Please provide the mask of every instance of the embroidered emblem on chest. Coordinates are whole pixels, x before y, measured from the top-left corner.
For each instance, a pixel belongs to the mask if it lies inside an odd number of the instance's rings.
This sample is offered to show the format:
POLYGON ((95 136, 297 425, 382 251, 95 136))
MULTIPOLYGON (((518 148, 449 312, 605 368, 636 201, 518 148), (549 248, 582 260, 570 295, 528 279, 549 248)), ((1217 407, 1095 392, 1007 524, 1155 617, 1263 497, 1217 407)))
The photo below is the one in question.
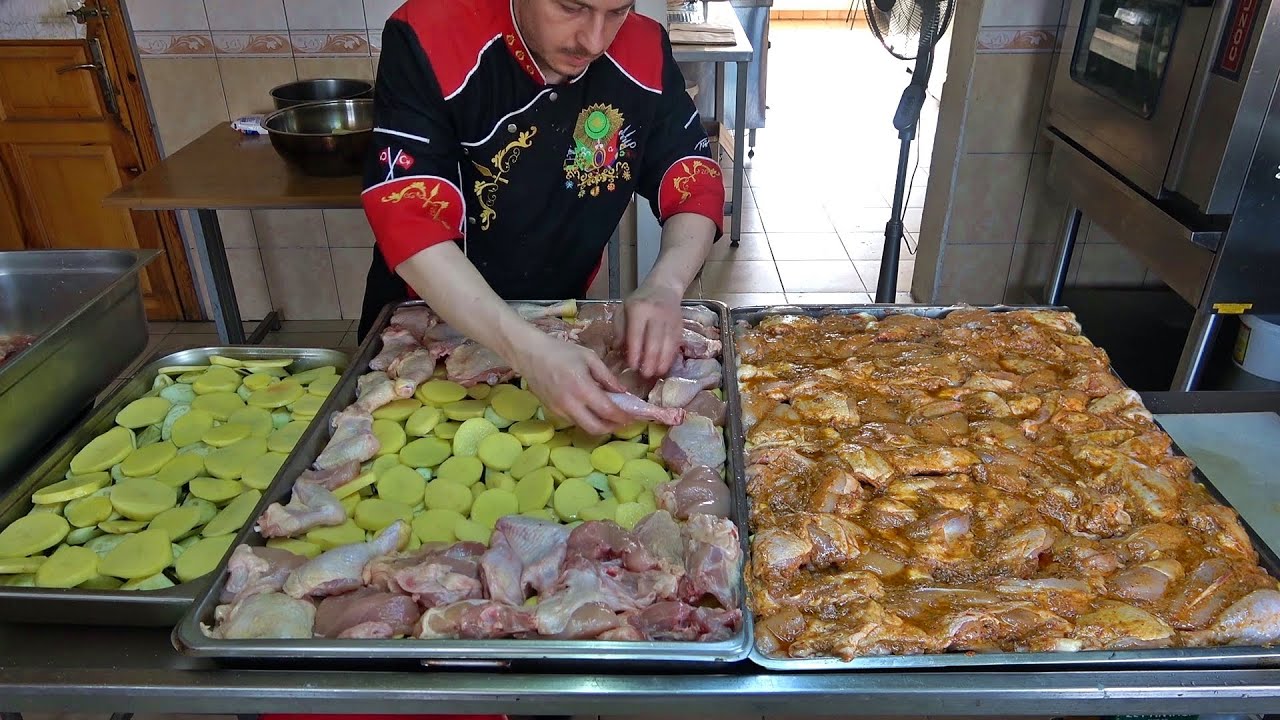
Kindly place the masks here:
POLYGON ((634 139, 634 130, 626 125, 622 113, 610 105, 593 104, 582 110, 578 118, 574 135, 574 145, 567 153, 564 166, 567 189, 577 188, 579 197, 598 196, 602 185, 609 191, 617 190, 617 180, 630 181, 632 176, 629 159, 635 155, 637 145, 634 139))
POLYGON ((443 213, 448 210, 451 204, 448 200, 436 199, 440 194, 441 182, 437 180, 415 181, 399 190, 388 193, 381 198, 381 202, 386 203, 398 204, 404 201, 420 201, 432 219, 441 223, 445 228, 450 229, 448 221, 443 217, 443 213))
POLYGON ((492 221, 497 214, 494 208, 500 187, 510 183, 506 176, 520 157, 522 150, 531 147, 533 138, 537 135, 537 126, 531 126, 528 130, 520 133, 515 140, 511 141, 491 158, 491 167, 473 160, 473 166, 482 178, 474 183, 473 189, 481 208, 479 223, 482 229, 488 230, 492 221))

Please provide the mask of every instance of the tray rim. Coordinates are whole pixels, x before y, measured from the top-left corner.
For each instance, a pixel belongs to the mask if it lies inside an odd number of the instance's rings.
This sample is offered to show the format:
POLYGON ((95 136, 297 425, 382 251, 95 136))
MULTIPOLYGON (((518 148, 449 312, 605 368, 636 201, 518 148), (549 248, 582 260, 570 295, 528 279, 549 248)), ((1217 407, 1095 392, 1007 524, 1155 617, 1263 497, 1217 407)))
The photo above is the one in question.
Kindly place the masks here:
MULTIPOLYGON (((734 484, 730 486, 744 564, 738 578, 739 606, 743 613, 742 630, 732 639, 715 643, 683 641, 625 643, 606 641, 530 639, 464 640, 426 640, 406 638, 395 640, 345 640, 312 638, 292 640, 225 640, 209 638, 201 630, 201 620, 211 613, 226 579, 227 556, 170 635, 175 650, 188 656, 232 661, 289 660, 342 660, 375 663, 408 659, 436 666, 474 667, 476 662, 505 664, 532 661, 602 661, 621 664, 672 663, 684 666, 702 664, 718 667, 745 660, 754 644, 753 626, 749 619, 745 584, 746 532, 745 468, 741 465, 744 454, 732 452, 733 439, 726 420, 727 471, 734 484)), ((380 313, 350 365, 316 417, 341 409, 336 399, 367 371, 368 362, 381 350, 381 333, 397 308, 427 305, 423 300, 387 304, 380 313)), ((724 337, 730 330, 729 307, 718 301, 684 299, 680 306, 701 306, 713 310, 719 316, 722 347, 721 359, 726 404, 730 402, 732 348, 724 337)), ((291 454, 263 501, 283 500, 292 487, 284 488, 283 477, 295 477, 312 462, 291 454)), ((320 442, 324 426, 311 425, 296 447, 300 449, 320 442)), ((236 535, 232 548, 253 538, 264 544, 251 522, 236 535)), ((579 307, 590 304, 622 303, 618 300, 583 300, 575 300, 579 307)), ((521 303, 550 305, 560 302, 511 300, 509 304, 521 303)))
MULTIPOLYGON (((788 672, 844 672, 962 668, 973 669, 1004 666, 1071 667, 1118 663, 1129 667, 1146 665, 1179 666, 1196 664, 1247 668, 1280 664, 1280 647, 1250 646, 1221 646, 1202 648, 1182 648, 1094 650, 1076 652, 978 653, 940 653, 909 655, 863 656, 846 661, 835 657, 787 659, 764 655, 753 641, 748 660, 768 670, 788 672)), ((1027 310, 1073 313, 1068 306, 1038 305, 979 305, 957 304, 948 305, 842 304, 787 304, 731 308, 730 315, 735 327, 739 321, 754 318, 752 326, 764 317, 789 314, 816 317, 834 314, 855 314, 864 312, 872 315, 911 314, 941 317, 958 310, 986 310, 992 312, 1009 312, 1027 310)), ((1252 539, 1263 569, 1280 581, 1280 559, 1237 512, 1240 522, 1252 539)), ((1217 502, 1235 510, 1196 465, 1192 478, 1207 489, 1217 502)), ((742 432, 741 414, 731 419, 737 431, 742 432)), ((741 402, 735 369, 734 394, 741 402)), ((1174 453, 1184 454, 1173 440, 1174 453)), ((729 342, 736 343, 736 332, 731 332, 729 342)))

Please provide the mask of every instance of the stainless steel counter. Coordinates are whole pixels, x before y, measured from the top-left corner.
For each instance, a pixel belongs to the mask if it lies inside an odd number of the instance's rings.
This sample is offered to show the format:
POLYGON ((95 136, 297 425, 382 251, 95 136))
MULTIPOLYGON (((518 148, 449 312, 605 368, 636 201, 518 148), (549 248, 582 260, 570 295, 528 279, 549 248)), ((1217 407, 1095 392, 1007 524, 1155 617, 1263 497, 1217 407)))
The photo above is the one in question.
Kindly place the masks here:
MULTIPOLYGON (((1038 670, 1027 672, 886 672, 794 674, 767 673, 746 662, 704 672, 665 669, 618 671, 603 665, 518 667, 507 670, 444 671, 402 662, 358 671, 340 665, 225 667, 177 655, 163 630, 0 625, 0 712, 149 712, 216 713, 304 712, 342 713, 415 712, 503 712, 515 714, 637 714, 678 717, 730 715, 1055 715, 1280 713, 1280 669, 1134 669, 1038 670)), ((1280 412, 1280 394, 1235 393, 1153 394, 1144 397, 1156 414, 1280 412)))

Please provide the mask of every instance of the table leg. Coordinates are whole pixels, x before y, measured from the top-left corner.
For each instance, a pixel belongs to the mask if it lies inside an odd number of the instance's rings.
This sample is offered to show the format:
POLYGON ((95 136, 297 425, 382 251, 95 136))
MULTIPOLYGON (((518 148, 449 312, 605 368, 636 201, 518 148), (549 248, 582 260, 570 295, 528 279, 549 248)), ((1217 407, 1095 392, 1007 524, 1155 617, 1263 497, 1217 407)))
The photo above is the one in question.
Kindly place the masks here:
POLYGON ((734 147, 732 188, 733 198, 730 238, 732 247, 737 247, 741 241, 744 185, 744 167, 746 140, 747 77, 749 66, 748 62, 737 62, 736 67, 735 88, 736 92, 735 105, 734 147))
POLYGON ((620 228, 615 228, 608 244, 608 297, 615 300, 621 298, 621 277, 620 254, 621 237, 620 228))
POLYGON ((212 295, 214 320, 220 341, 228 345, 256 344, 261 343, 267 333, 279 327, 280 319, 278 312, 272 310, 246 340, 219 222, 216 211, 211 209, 198 209, 197 214, 203 236, 203 242, 196 244, 203 265, 208 269, 211 280, 210 291, 212 295))
POLYGON ((1222 321, 1222 316, 1210 308, 1198 308, 1178 365, 1171 390, 1177 392, 1191 392, 1197 389, 1203 376, 1206 365, 1222 321))
POLYGON ((1069 271, 1071 259, 1082 219, 1082 212, 1074 207, 1070 207, 1067 213, 1066 226, 1055 252, 1054 263, 1047 280, 1044 292, 1044 302, 1048 305, 1059 305, 1069 271))

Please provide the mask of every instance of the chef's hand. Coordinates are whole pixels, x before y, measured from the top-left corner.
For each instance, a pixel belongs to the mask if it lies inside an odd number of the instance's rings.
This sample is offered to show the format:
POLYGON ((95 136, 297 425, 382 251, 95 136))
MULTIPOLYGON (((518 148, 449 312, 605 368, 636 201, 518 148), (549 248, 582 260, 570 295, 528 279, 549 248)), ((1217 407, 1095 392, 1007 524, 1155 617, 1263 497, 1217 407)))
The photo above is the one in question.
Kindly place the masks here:
POLYGON ((624 301, 620 336, 624 343, 628 366, 649 378, 661 377, 670 369, 679 346, 683 322, 680 307, 683 294, 671 288, 643 285, 624 301))
POLYGON ((548 411, 575 424, 589 434, 603 436, 632 422, 632 418, 618 407, 608 396, 608 392, 626 392, 617 379, 600 358, 591 350, 539 333, 516 350, 515 368, 528 383, 529 388, 542 402, 548 411))

